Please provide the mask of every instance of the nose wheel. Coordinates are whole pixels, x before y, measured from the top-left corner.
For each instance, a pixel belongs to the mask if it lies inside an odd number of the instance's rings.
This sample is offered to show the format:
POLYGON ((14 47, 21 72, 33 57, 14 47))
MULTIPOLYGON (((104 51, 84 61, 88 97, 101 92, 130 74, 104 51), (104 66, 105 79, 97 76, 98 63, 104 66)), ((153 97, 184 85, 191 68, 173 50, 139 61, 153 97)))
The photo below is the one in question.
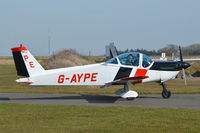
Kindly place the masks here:
POLYGON ((161 85, 163 89, 162 93, 162 97, 165 99, 167 99, 171 97, 171 92, 168 90, 167 89, 165 84, 163 83, 161 83, 161 85))

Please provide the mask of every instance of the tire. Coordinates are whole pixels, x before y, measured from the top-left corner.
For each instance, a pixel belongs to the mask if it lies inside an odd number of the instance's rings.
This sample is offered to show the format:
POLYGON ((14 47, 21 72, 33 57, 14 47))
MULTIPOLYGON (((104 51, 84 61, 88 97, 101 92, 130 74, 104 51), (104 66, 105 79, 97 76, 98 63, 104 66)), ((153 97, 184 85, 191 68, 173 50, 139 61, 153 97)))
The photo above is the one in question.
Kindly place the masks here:
POLYGON ((162 92, 162 97, 165 99, 167 99, 171 97, 171 92, 167 90, 166 90, 162 92))

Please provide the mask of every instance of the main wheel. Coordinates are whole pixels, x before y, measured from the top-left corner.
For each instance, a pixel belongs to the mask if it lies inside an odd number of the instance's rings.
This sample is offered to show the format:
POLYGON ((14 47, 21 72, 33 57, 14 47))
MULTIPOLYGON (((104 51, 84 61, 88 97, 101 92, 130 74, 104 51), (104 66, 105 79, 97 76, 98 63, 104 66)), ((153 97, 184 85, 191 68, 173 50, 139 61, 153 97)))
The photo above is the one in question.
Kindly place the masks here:
POLYGON ((172 97, 171 96, 171 92, 168 90, 164 90, 162 93, 162 97, 165 99, 172 97))

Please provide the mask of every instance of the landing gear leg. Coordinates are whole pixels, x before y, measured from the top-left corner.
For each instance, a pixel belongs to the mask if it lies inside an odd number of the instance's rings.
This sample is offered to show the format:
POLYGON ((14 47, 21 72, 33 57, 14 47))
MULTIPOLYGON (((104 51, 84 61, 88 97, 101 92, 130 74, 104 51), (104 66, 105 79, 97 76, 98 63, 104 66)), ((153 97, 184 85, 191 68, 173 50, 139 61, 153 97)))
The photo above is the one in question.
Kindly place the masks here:
POLYGON ((167 91, 166 84, 162 83, 161 84, 161 85, 163 89, 162 93, 162 97, 165 99, 167 99, 171 97, 171 93, 168 89, 167 91))
POLYGON ((138 93, 134 91, 130 90, 129 85, 130 87, 129 83, 126 83, 124 86, 124 88, 122 88, 116 91, 115 93, 123 98, 127 100, 131 100, 135 99, 138 95, 138 93))

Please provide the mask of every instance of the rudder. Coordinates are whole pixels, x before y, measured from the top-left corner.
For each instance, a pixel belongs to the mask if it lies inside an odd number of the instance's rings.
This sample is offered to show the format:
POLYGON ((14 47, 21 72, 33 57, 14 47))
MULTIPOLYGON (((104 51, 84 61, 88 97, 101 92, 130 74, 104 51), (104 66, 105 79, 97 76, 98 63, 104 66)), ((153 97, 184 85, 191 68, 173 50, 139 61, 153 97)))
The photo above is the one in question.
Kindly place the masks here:
POLYGON ((27 48, 21 45, 19 46, 21 47, 11 48, 15 64, 17 72, 17 75, 22 76, 30 77, 31 76, 35 75, 40 74, 45 71, 44 69, 32 55, 27 48))

